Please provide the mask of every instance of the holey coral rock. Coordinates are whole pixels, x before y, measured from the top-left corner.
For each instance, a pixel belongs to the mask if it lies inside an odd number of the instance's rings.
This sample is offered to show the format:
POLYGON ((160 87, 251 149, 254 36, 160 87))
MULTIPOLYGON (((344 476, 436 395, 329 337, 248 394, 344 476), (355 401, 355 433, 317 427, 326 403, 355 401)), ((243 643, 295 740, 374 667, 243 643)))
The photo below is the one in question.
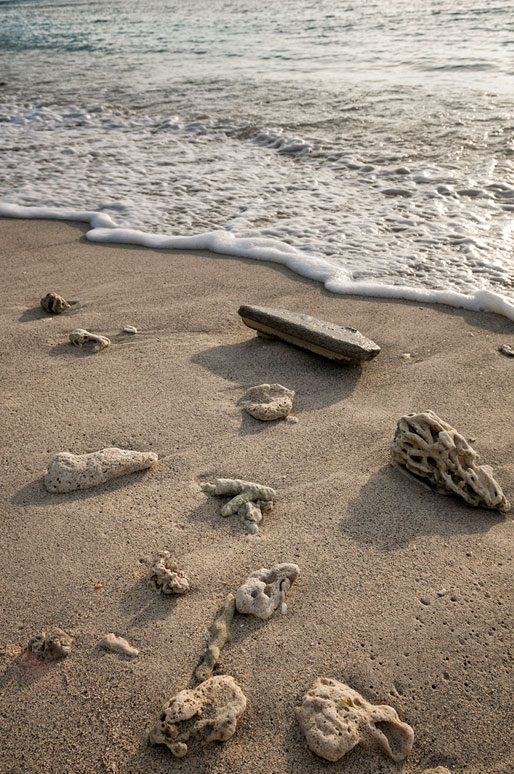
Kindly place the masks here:
POLYGON ((202 486, 206 493, 218 496, 231 496, 232 500, 223 505, 220 512, 223 517, 227 517, 236 513, 240 516, 242 522, 251 534, 255 534, 264 514, 272 509, 276 492, 271 488, 252 482, 236 479, 216 479, 215 484, 207 483, 202 486))
POLYGON ((188 744, 194 742, 205 744, 214 741, 227 741, 235 733, 238 720, 246 708, 246 697, 232 676, 223 675, 212 677, 193 690, 183 690, 172 698, 163 712, 159 721, 149 732, 149 744, 165 744, 176 757, 184 757, 188 752, 188 744))
POLYGON ((510 504, 506 499, 501 488, 493 478, 492 469, 487 465, 479 466, 475 463, 478 456, 462 435, 430 410, 423 413, 406 415, 400 418, 390 449, 393 461, 439 493, 448 495, 453 494, 463 498, 469 505, 495 509, 504 512, 510 510, 510 504))
POLYGON ((36 655, 48 661, 54 661, 66 657, 70 654, 72 643, 72 638, 60 628, 56 628, 48 634, 42 633, 31 638, 28 644, 28 649, 36 655))
POLYGON ((254 418, 263 421, 269 421, 287 417, 290 413, 292 409, 295 392, 286 388, 279 384, 263 384, 250 388, 240 399, 239 404, 254 418))
POLYGON ((111 479, 148 468, 155 464, 158 460, 157 454, 150 452, 141 452, 110 447, 96 452, 80 455, 74 455, 68 452, 62 452, 53 456, 48 463, 48 469, 44 479, 44 485, 49 492, 60 493, 89 488, 105 483, 111 479))
POLYGON ((188 579, 180 568, 177 562, 173 560, 169 551, 161 551, 156 554, 151 570, 150 584, 152 588, 165 594, 182 594, 189 590, 190 586, 188 579))
POLYGON ((236 607, 239 613, 246 614, 251 614, 263 620, 270 618, 273 614, 284 602, 287 591, 298 576, 299 568, 296 564, 281 563, 274 566, 270 569, 263 568, 252 573, 241 587, 236 591, 236 607))
POLYGON ((356 691, 345 684, 329 678, 318 678, 304 697, 302 704, 297 710, 298 719, 310 749, 319 756, 331 761, 337 761, 358 744, 367 750, 381 750, 396 762, 403 761, 412 750, 414 738, 413 730, 408 724, 401 721, 393 708, 387 705, 373 705, 368 702, 356 691))
POLYGON ((70 304, 61 296, 53 292, 49 292, 44 298, 41 298, 40 303, 41 307, 47 312, 58 315, 63 313, 70 309, 70 304))

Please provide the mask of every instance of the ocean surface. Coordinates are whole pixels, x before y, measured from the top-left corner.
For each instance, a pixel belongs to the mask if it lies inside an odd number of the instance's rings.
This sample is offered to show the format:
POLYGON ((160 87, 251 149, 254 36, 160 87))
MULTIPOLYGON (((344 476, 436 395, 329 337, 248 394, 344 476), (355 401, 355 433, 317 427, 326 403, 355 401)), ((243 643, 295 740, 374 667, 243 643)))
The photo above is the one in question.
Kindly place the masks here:
POLYGON ((0 0, 0 214, 27 217, 74 218, 90 222, 89 239, 164 247, 199 248, 276 261, 321 282, 331 291, 444 302, 470 309, 491 309, 514 319, 514 0, 200 0, 71 0, 0 0))

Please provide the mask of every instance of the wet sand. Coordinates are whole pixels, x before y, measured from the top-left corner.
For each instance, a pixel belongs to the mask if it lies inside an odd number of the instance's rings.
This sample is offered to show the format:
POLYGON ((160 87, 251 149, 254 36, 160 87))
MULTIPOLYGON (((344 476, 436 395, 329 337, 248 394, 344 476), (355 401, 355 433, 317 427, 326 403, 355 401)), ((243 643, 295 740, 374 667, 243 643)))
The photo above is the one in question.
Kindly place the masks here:
POLYGON ((21 774, 106 771, 199 774, 294 774, 344 770, 346 774, 413 772, 444 764, 455 774, 510 774, 514 766, 511 738, 512 698, 512 516, 469 507, 457 500, 436 495, 391 467, 388 447, 401 414, 431 409, 473 441, 481 462, 491 465, 508 499, 514 501, 514 427, 511 406, 514 383, 514 360, 497 353, 501 343, 514 344, 514 324, 499 316, 465 312, 447 307, 337 296, 277 265, 207 254, 88 244, 83 224, 0 219, 2 382, 2 569, 0 771, 21 774), (288 613, 265 622, 237 615, 216 673, 233 675, 249 701, 234 738, 177 761, 165 748, 146 748, 145 735, 172 694, 188 686, 206 643, 208 627, 228 592, 235 591, 251 571, 278 562, 296 562, 301 574, 288 595, 288 613), (413 752, 403 765, 358 748, 333 765, 307 750, 293 711, 318 675, 346 681, 372 702, 391 704, 416 732, 413 752), (281 307, 355 327, 382 346, 381 355, 361 368, 346 368, 280 342, 262 340, 242 324, 236 312, 241 302, 281 307), (50 456, 60 451, 91 452, 111 445, 159 453, 158 466, 87 491, 57 495, 46 492, 41 482, 50 456), (254 480, 277 489, 277 502, 256 536, 246 534, 237 516, 221 519, 218 499, 204 495, 199 483, 220 476, 254 480), (299 423, 258 423, 235 405, 247 387, 264 382, 278 382, 297 392, 293 409, 299 423), (147 586, 148 569, 156 550, 170 549, 191 579, 191 591, 179 598, 159 596, 147 586), (75 637, 70 657, 50 666, 21 655, 31 635, 59 626, 75 637), (111 337, 112 346, 92 356, 68 344, 68 331, 79 327, 111 337), (133 659, 99 650, 96 643, 110 631, 127 639, 141 654, 133 659), (40 297, 53 290, 78 303, 66 315, 51 317, 39 308, 40 297), (124 325, 135 325, 143 332, 135 336, 120 334, 124 325))

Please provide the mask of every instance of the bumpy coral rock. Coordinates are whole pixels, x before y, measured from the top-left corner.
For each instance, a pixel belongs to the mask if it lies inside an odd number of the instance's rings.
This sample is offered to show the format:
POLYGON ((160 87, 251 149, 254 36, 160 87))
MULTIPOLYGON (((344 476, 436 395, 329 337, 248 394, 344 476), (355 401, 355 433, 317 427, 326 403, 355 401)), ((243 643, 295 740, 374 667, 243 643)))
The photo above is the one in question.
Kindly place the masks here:
POLYGON ((460 434, 431 411, 423 413, 406 415, 400 418, 391 447, 391 454, 394 462, 406 468, 406 470, 441 494, 455 494, 465 500, 468 504, 507 512, 511 507, 493 476, 490 466, 477 466, 476 461, 478 455, 460 434))
POLYGON ((52 292, 46 295, 45 297, 40 300, 41 307, 47 312, 54 314, 60 314, 67 311, 70 307, 70 304, 61 296, 52 292))
POLYGON ((200 681, 204 681, 211 677, 214 667, 219 659, 221 651, 226 643, 231 640, 230 629, 235 611, 235 596, 231 593, 226 596, 223 607, 219 614, 209 628, 209 638, 206 650, 198 666, 195 671, 195 677, 200 681))
POLYGON ((194 742, 205 744, 214 741, 227 741, 235 733, 238 720, 246 708, 246 697, 232 676, 223 675, 210 678, 193 690, 183 690, 172 698, 163 712, 159 721, 149 732, 149 744, 165 744, 176 757, 184 757, 188 752, 188 743, 194 742))
POLYGON ((114 633, 109 633, 98 643, 98 647, 102 649, 123 654, 132 657, 139 655, 139 650, 129 644, 127 640, 121 637, 117 637, 114 633))
POLYGON ((292 409, 295 392, 286 388, 279 384, 264 384, 250 388, 243 396, 238 403, 254 418, 263 421, 269 421, 287 417, 290 413, 292 409))
POLYGON ((235 479, 217 479, 214 484, 208 483, 203 486, 205 492, 218 496, 232 496, 232 499, 221 508, 221 516, 226 517, 238 513, 243 523, 251 534, 258 532, 258 526, 262 519, 263 514, 271 510, 276 493, 272 488, 251 482, 235 479))
POLYGON ((252 573, 241 587, 236 591, 236 606, 239 613, 246 614, 251 614, 263 620, 270 618, 273 614, 284 602, 287 591, 298 576, 299 568, 296 564, 281 563, 272 567, 271 569, 263 568, 252 573))
POLYGON ((109 338, 104 336, 91 333, 84 329, 79 328, 70 332, 69 337, 71 344, 80 347, 91 344, 94 352, 98 352, 103 349, 109 346, 111 342, 109 338))
POLYGON ((158 461, 157 453, 149 452, 141 452, 110 447, 96 452, 80 455, 74 455, 68 452, 62 452, 55 455, 49 460, 47 473, 44 478, 44 485, 49 492, 67 492, 79 489, 86 489, 99 485, 117 477, 149 468, 158 461))
POLYGON ((356 691, 345 684, 329 678, 318 678, 304 697, 302 705, 297 711, 298 719, 310 749, 319 756, 331 761, 337 761, 357 745, 361 745, 366 750, 381 750, 396 762, 402 761, 412 750, 414 738, 413 730, 409 725, 401 721, 393 708, 387 705, 371 705, 356 691))
POLYGON ((72 638, 62 630, 57 628, 47 635, 43 633, 32 638, 28 644, 28 649, 38 656, 48 661, 53 661, 66 657, 70 654, 72 643, 72 638))
POLYGON ((151 570, 150 584, 156 590, 166 594, 182 594, 189 590, 190 586, 188 579, 180 568, 177 562, 171 558, 171 553, 168 551, 159 551, 155 557, 151 570))

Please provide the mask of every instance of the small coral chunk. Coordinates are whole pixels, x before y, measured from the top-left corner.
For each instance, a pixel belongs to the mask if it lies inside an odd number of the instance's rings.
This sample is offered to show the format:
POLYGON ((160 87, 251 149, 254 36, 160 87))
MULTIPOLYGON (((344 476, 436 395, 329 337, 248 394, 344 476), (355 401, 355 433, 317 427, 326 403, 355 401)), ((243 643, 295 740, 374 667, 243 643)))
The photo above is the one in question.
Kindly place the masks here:
POLYGON ((156 590, 166 594, 182 594, 189 590, 190 586, 188 579, 180 568, 177 562, 173 560, 169 551, 161 551, 156 554, 151 570, 150 584, 156 590))

